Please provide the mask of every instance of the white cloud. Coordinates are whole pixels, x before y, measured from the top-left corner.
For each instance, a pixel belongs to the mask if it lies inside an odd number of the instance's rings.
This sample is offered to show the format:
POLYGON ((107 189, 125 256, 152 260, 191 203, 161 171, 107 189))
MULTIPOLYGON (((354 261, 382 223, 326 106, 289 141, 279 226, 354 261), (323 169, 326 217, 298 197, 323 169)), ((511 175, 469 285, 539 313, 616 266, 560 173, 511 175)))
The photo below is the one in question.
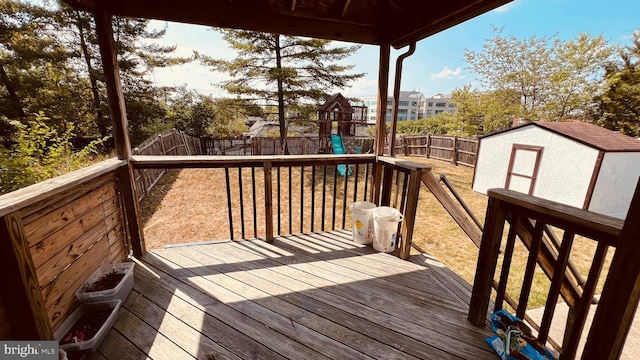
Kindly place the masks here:
POLYGON ((449 79, 460 79, 464 78, 464 75, 460 75, 462 74, 462 70, 459 66, 458 68, 457 66, 455 70, 450 69, 447 65, 438 73, 434 73, 430 74, 430 79, 432 80, 449 79))

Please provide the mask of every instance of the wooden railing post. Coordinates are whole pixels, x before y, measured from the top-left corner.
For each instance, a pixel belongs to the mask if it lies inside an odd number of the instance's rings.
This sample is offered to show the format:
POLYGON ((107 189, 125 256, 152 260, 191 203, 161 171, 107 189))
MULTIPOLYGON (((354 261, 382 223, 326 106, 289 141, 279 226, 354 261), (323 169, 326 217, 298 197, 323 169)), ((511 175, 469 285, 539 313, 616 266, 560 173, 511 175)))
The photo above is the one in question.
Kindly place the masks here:
POLYGON ((417 209, 423 168, 421 168, 410 171, 407 195, 407 200, 403 217, 401 235, 402 233, 402 239, 400 246, 399 257, 404 260, 409 259, 417 209))
POLYGON ((117 156, 122 160, 127 160, 127 166, 122 168, 118 174, 120 181, 119 187, 121 192, 128 226, 127 232, 132 246, 134 256, 141 256, 146 252, 139 213, 139 207, 135 184, 135 178, 131 161, 131 149, 125 105, 121 84, 112 26, 112 16, 103 11, 97 11, 94 16, 107 90, 117 156))
POLYGON ((273 225, 273 201, 272 194, 273 190, 272 175, 272 161, 265 161, 263 166, 264 176, 264 186, 265 216, 265 220, 266 242, 272 243, 274 238, 273 225))
POLYGON ((474 325, 479 327, 485 325, 492 287, 493 285, 493 279, 497 263, 500 245, 507 213, 500 200, 493 198, 489 196, 484 229, 481 242, 469 310, 468 320, 474 325))
POLYGON ((24 340, 53 340, 53 333, 39 284, 35 268, 24 231, 21 219, 14 213, 0 218, 0 259, 3 270, 3 278, 0 284, 0 294, 4 294, 3 299, 7 309, 7 314, 15 339, 24 340))
POLYGON ((630 327, 640 300, 640 252, 640 241, 637 240, 640 233, 640 183, 638 183, 622 230, 619 238, 617 248, 609 270, 602 294, 583 353, 583 360, 604 359, 612 360, 620 357, 630 327))
POLYGON ((392 188, 393 174, 393 169, 383 166, 382 190, 380 200, 380 206, 389 206, 390 204, 392 188))

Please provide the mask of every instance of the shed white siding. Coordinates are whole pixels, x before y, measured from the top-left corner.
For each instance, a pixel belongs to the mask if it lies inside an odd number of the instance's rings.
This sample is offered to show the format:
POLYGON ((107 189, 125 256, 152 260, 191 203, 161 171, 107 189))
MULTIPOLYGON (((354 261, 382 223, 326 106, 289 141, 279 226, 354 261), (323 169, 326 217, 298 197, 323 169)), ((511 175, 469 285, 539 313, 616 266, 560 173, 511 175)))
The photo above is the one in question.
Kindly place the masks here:
POLYGON ((605 153, 597 181, 595 185, 591 201, 588 210, 620 218, 625 217, 629 207, 633 193, 640 176, 640 152, 611 152, 605 153))
POLYGON ((480 151, 476 165, 473 189, 484 194, 491 188, 504 188, 513 144, 533 145, 543 147, 539 168, 533 194, 535 196, 582 208, 586 197, 595 166, 599 151, 593 148, 547 130, 534 126, 525 126, 481 139, 480 151))

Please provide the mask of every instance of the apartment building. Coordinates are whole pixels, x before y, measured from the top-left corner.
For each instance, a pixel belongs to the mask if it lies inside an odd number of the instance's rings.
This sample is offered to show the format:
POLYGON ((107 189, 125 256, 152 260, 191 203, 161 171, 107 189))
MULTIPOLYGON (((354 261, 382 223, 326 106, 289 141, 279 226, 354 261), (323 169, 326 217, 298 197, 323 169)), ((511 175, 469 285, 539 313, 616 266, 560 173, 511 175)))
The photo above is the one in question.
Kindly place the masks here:
MULTIPOLYGON (((398 121, 412 120, 416 120, 428 117, 432 117, 444 111, 455 111, 456 109, 451 103, 451 95, 436 95, 432 97, 425 97, 420 91, 401 91, 399 96, 398 113, 398 121)), ((375 123, 377 116, 377 96, 363 97, 363 103, 367 108, 367 119, 368 123, 375 123)), ((387 107, 386 120, 391 121, 392 103, 392 97, 387 98, 387 107)))

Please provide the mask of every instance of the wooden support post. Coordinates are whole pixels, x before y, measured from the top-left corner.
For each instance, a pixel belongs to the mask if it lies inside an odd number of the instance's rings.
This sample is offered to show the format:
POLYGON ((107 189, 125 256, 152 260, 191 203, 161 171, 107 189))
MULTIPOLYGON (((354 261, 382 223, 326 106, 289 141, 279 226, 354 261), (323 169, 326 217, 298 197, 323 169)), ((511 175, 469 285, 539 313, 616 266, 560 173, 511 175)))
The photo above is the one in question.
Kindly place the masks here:
POLYGON ((431 135, 427 134, 426 151, 426 157, 429 158, 430 154, 431 139, 431 135))
POLYGON ((273 205, 272 194, 273 190, 272 177, 272 165, 271 161, 264 161, 264 182, 265 216, 265 220, 266 242, 270 243, 273 242, 274 237, 273 228, 273 205))
POLYGON ((387 167, 383 167, 382 191, 380 201, 380 206, 389 206, 390 204, 392 190, 393 176, 393 169, 387 167))
MULTIPOLYGON (((376 157, 384 155, 386 133, 386 113, 388 93, 388 84, 390 56, 390 44, 382 44, 380 48, 378 84, 377 112, 376 121, 376 130, 374 140, 374 153, 376 157)), ((372 181, 371 192, 369 198, 372 203, 379 204, 381 191, 382 173, 383 167, 377 160, 372 171, 372 181)))
POLYGON ((494 281, 493 279, 497 263, 500 245, 506 218, 506 212, 502 205, 502 202, 490 196, 487 207, 485 225, 479 252, 477 265, 469 309, 468 320, 474 325, 479 327, 485 325, 492 287, 494 281))
POLYGON ((640 182, 636 188, 626 219, 625 223, 618 241, 616 252, 612 261, 602 294, 583 353, 583 359, 589 360, 594 359, 605 359, 612 360, 620 357, 630 327, 640 299, 640 246, 640 242, 638 238, 640 231, 640 182))
POLYGON ((3 278, 0 284, 0 293, 5 303, 14 338, 18 340, 54 340, 51 326, 31 255, 20 217, 13 213, 0 218, 0 261, 3 271, 3 278))
POLYGON ((119 172, 119 185, 122 197, 128 229, 127 233, 135 256, 141 256, 146 252, 142 230, 140 226, 139 207, 135 186, 135 179, 131 162, 131 151, 125 105, 122 91, 116 51, 113 36, 113 31, 111 23, 112 17, 104 11, 98 11, 94 15, 98 40, 103 66, 107 90, 117 156, 121 159, 127 159, 127 167, 119 172))
POLYGON ((418 168, 410 172, 410 175, 407 194, 407 201, 405 207, 405 211, 402 222, 402 241, 400 245, 399 257, 404 260, 409 258, 417 210, 420 187, 421 187, 422 169, 418 168))

